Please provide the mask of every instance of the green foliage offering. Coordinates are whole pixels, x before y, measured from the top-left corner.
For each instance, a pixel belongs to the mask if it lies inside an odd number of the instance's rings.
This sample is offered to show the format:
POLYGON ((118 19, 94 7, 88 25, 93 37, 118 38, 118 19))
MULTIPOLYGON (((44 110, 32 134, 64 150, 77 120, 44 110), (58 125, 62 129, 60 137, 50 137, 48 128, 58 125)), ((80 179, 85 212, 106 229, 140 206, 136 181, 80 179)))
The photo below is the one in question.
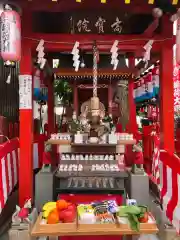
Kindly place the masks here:
POLYGON ((57 95, 64 106, 65 104, 70 105, 72 102, 73 98, 73 94, 72 89, 68 82, 64 80, 55 80, 54 83, 54 91, 56 95, 56 97, 57 95))
POLYGON ((138 232, 140 227, 140 224, 139 219, 144 217, 144 214, 147 213, 148 209, 147 211, 147 206, 138 206, 132 205, 130 206, 120 206, 119 209, 118 213, 116 214, 120 217, 127 217, 129 221, 132 231, 133 230, 138 232))
MULTIPOLYGON (((63 105, 63 114, 64 112, 64 108, 65 110, 66 105, 70 105, 72 103, 73 99, 73 92, 71 87, 67 81, 63 80, 55 80, 54 83, 54 91, 55 95, 59 97, 60 100, 62 105, 63 105)), ((63 117, 64 113, 63 115, 62 113, 61 120, 61 121, 59 125, 59 129, 61 130, 63 117)))

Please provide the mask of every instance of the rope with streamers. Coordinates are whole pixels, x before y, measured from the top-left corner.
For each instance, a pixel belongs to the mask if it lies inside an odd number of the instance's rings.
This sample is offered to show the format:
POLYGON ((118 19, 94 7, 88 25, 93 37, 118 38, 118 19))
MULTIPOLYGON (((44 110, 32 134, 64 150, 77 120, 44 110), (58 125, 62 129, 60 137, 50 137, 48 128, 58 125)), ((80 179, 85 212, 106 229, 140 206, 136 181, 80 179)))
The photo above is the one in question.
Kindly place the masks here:
POLYGON ((93 97, 97 97, 97 85, 98 69, 97 63, 98 61, 98 51, 96 45, 94 45, 93 48, 93 97))

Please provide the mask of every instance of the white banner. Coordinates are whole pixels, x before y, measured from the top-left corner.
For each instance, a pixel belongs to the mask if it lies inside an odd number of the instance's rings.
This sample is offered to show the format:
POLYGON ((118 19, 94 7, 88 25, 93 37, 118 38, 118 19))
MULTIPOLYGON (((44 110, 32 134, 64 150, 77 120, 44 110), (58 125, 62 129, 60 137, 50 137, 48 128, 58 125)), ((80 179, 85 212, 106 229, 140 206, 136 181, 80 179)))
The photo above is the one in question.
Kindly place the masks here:
POLYGON ((19 109, 32 109, 32 76, 30 75, 20 75, 19 78, 19 109))

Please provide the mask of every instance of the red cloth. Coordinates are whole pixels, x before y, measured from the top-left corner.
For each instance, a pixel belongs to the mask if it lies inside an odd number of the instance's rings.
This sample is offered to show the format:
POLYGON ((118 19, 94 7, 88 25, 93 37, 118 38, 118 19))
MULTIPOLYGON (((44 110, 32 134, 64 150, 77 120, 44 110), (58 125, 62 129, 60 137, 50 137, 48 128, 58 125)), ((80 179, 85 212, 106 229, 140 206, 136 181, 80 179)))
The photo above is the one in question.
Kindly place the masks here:
POLYGON ((43 152, 43 164, 52 164, 52 160, 50 152, 43 152))
POLYGON ((116 132, 118 133, 122 133, 122 125, 119 123, 117 123, 116 126, 116 132))
POLYGON ((134 163, 137 164, 143 164, 144 163, 143 154, 142 152, 134 152, 134 163))

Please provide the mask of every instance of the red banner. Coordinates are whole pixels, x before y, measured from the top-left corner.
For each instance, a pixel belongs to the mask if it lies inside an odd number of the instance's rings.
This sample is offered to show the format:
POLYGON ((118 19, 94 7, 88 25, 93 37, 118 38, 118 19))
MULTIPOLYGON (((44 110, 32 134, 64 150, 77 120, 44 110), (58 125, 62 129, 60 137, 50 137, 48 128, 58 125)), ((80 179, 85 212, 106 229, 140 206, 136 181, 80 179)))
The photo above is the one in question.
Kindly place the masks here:
POLYGON ((173 76, 174 86, 174 110, 175 112, 180 111, 180 82, 179 69, 176 65, 174 68, 173 76))

